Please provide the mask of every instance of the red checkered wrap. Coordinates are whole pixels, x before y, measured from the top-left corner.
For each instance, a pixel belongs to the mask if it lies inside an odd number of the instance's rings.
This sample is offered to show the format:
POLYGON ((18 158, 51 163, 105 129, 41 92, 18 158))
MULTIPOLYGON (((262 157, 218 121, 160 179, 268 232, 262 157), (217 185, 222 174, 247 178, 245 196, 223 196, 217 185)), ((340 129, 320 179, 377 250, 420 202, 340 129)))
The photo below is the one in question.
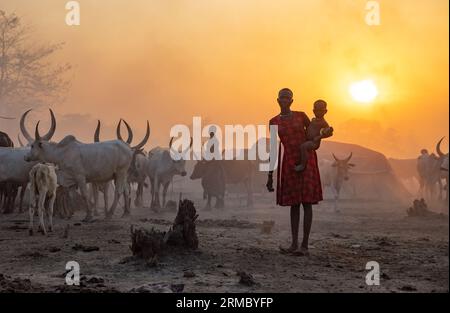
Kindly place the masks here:
POLYGON ((270 125, 278 125, 278 135, 281 142, 279 151, 277 177, 277 204, 283 206, 288 206, 297 205, 303 203, 317 204, 318 202, 323 200, 321 183, 316 152, 314 151, 309 153, 306 169, 300 173, 295 171, 295 165, 299 163, 300 157, 300 145, 306 141, 306 128, 309 123, 309 119, 304 112, 297 112, 293 111, 291 116, 282 118, 278 115, 270 120, 270 125))

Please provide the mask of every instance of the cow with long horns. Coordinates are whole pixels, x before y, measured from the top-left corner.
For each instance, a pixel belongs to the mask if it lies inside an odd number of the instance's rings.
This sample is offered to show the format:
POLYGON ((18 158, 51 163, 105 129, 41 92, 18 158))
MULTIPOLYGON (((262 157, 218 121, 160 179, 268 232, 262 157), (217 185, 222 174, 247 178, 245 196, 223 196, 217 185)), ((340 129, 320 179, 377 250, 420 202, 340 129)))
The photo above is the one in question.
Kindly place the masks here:
POLYGON ((148 157, 147 174, 150 180, 151 186, 151 208, 156 211, 161 207, 159 194, 161 185, 163 187, 162 194, 162 206, 164 209, 165 206, 167 190, 170 183, 175 175, 180 175, 183 177, 187 175, 185 167, 186 163, 186 156, 192 146, 192 137, 191 139, 189 147, 181 151, 176 151, 172 146, 174 138, 172 137, 169 143, 169 148, 165 148, 157 147, 148 152, 148 157), (172 157, 173 154, 176 157, 172 157))
POLYGON ((333 154, 334 161, 322 160, 320 163, 321 180, 324 187, 330 187, 334 194, 334 210, 338 212, 338 203, 341 189, 345 181, 349 180, 349 172, 350 168, 355 166, 355 164, 349 162, 354 154, 350 152, 350 154, 347 158, 342 160, 338 158, 333 154))
POLYGON ((102 142, 86 144, 79 141, 72 135, 67 136, 57 143, 49 142, 48 139, 39 134, 39 121, 36 125, 34 142, 31 145, 30 151, 25 156, 25 160, 31 162, 36 161, 52 163, 58 166, 58 184, 67 187, 78 186, 85 201, 87 208, 87 212, 84 221, 91 221, 93 218, 87 186, 88 183, 104 183, 114 179, 115 187, 114 198, 113 203, 106 217, 111 219, 117 206, 120 196, 123 194, 125 201, 125 210, 124 215, 130 215, 129 200, 129 190, 127 182, 127 173, 133 157, 133 150, 141 149, 146 143, 150 135, 150 127, 147 120, 147 129, 145 137, 138 145, 131 147, 119 140, 114 140, 102 142))
MULTIPOLYGON (((29 180, 29 173, 31 169, 37 162, 26 162, 24 159, 31 149, 30 146, 34 139, 29 134, 25 126, 25 120, 31 109, 23 114, 20 120, 20 127, 22 134, 28 142, 28 146, 17 148, 10 147, 8 148, 0 148, 0 181, 1 183, 5 182, 21 186, 19 201, 19 210, 22 211, 23 201, 24 194, 29 180)), ((54 134, 56 125, 53 112, 50 109, 51 123, 50 130, 43 136, 46 140, 50 140, 54 134)), ((11 200, 8 206, 8 211, 12 211, 14 208, 14 201, 11 200)), ((15 195, 12 196, 15 200, 15 195)))
MULTIPOLYGON (((136 207, 141 207, 143 204, 143 193, 144 189, 147 185, 145 181, 147 177, 146 169, 149 161, 146 154, 143 149, 134 150, 132 161, 128 173, 128 181, 130 184, 137 183, 136 195, 134 203, 136 207)), ((116 129, 117 139, 124 141, 121 135, 121 123, 123 122, 127 129, 128 133, 128 137, 126 141, 127 144, 131 144, 133 137, 133 132, 129 124, 123 119, 121 119, 118 124, 116 129)))

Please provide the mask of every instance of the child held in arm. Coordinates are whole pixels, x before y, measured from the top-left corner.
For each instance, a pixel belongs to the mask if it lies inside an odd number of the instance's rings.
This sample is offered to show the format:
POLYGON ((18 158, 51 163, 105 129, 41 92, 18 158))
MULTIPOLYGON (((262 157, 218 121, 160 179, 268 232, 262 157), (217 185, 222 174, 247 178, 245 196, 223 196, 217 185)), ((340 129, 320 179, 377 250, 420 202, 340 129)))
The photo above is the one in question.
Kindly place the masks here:
POLYGON ((298 172, 305 170, 308 158, 308 152, 317 150, 320 147, 321 139, 331 137, 333 134, 333 128, 329 126, 324 117, 327 112, 327 103, 322 100, 317 100, 314 104, 313 113, 314 111, 315 116, 307 127, 306 133, 307 140, 300 147, 300 161, 298 165, 296 165, 295 170, 298 172))

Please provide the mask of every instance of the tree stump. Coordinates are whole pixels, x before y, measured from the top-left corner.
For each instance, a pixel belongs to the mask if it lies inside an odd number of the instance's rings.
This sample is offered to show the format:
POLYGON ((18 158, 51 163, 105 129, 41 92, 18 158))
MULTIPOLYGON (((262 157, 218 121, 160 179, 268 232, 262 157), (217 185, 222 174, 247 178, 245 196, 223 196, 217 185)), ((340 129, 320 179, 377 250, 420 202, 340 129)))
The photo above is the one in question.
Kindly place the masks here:
POLYGON ((196 227, 195 222, 198 217, 192 201, 188 200, 180 200, 179 203, 178 212, 173 224, 167 232, 158 231, 153 228, 149 230, 142 228, 137 229, 133 226, 131 226, 131 244, 130 249, 132 252, 133 256, 145 260, 148 264, 155 265, 157 262, 158 258, 166 249, 168 245, 186 247, 190 249, 198 249, 198 238, 196 232, 196 227))
POLYGON ((195 222, 198 217, 198 214, 196 214, 196 210, 192 201, 186 199, 179 202, 178 212, 173 224, 172 228, 169 230, 167 238, 167 244, 172 245, 183 246, 187 247, 191 249, 198 249, 198 238, 196 232, 196 226, 195 222))

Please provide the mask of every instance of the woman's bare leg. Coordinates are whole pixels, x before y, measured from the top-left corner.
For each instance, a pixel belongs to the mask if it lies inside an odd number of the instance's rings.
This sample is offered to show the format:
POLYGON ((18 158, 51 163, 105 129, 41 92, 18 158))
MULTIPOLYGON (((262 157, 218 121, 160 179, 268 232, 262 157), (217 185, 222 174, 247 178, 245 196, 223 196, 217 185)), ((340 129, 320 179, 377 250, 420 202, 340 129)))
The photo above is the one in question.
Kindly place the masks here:
POLYGON ((304 216, 303 235, 303 239, 302 243, 301 248, 305 250, 308 250, 309 241, 309 237, 311 229, 312 223, 313 213, 312 208, 312 204, 303 204, 304 212, 304 216))

